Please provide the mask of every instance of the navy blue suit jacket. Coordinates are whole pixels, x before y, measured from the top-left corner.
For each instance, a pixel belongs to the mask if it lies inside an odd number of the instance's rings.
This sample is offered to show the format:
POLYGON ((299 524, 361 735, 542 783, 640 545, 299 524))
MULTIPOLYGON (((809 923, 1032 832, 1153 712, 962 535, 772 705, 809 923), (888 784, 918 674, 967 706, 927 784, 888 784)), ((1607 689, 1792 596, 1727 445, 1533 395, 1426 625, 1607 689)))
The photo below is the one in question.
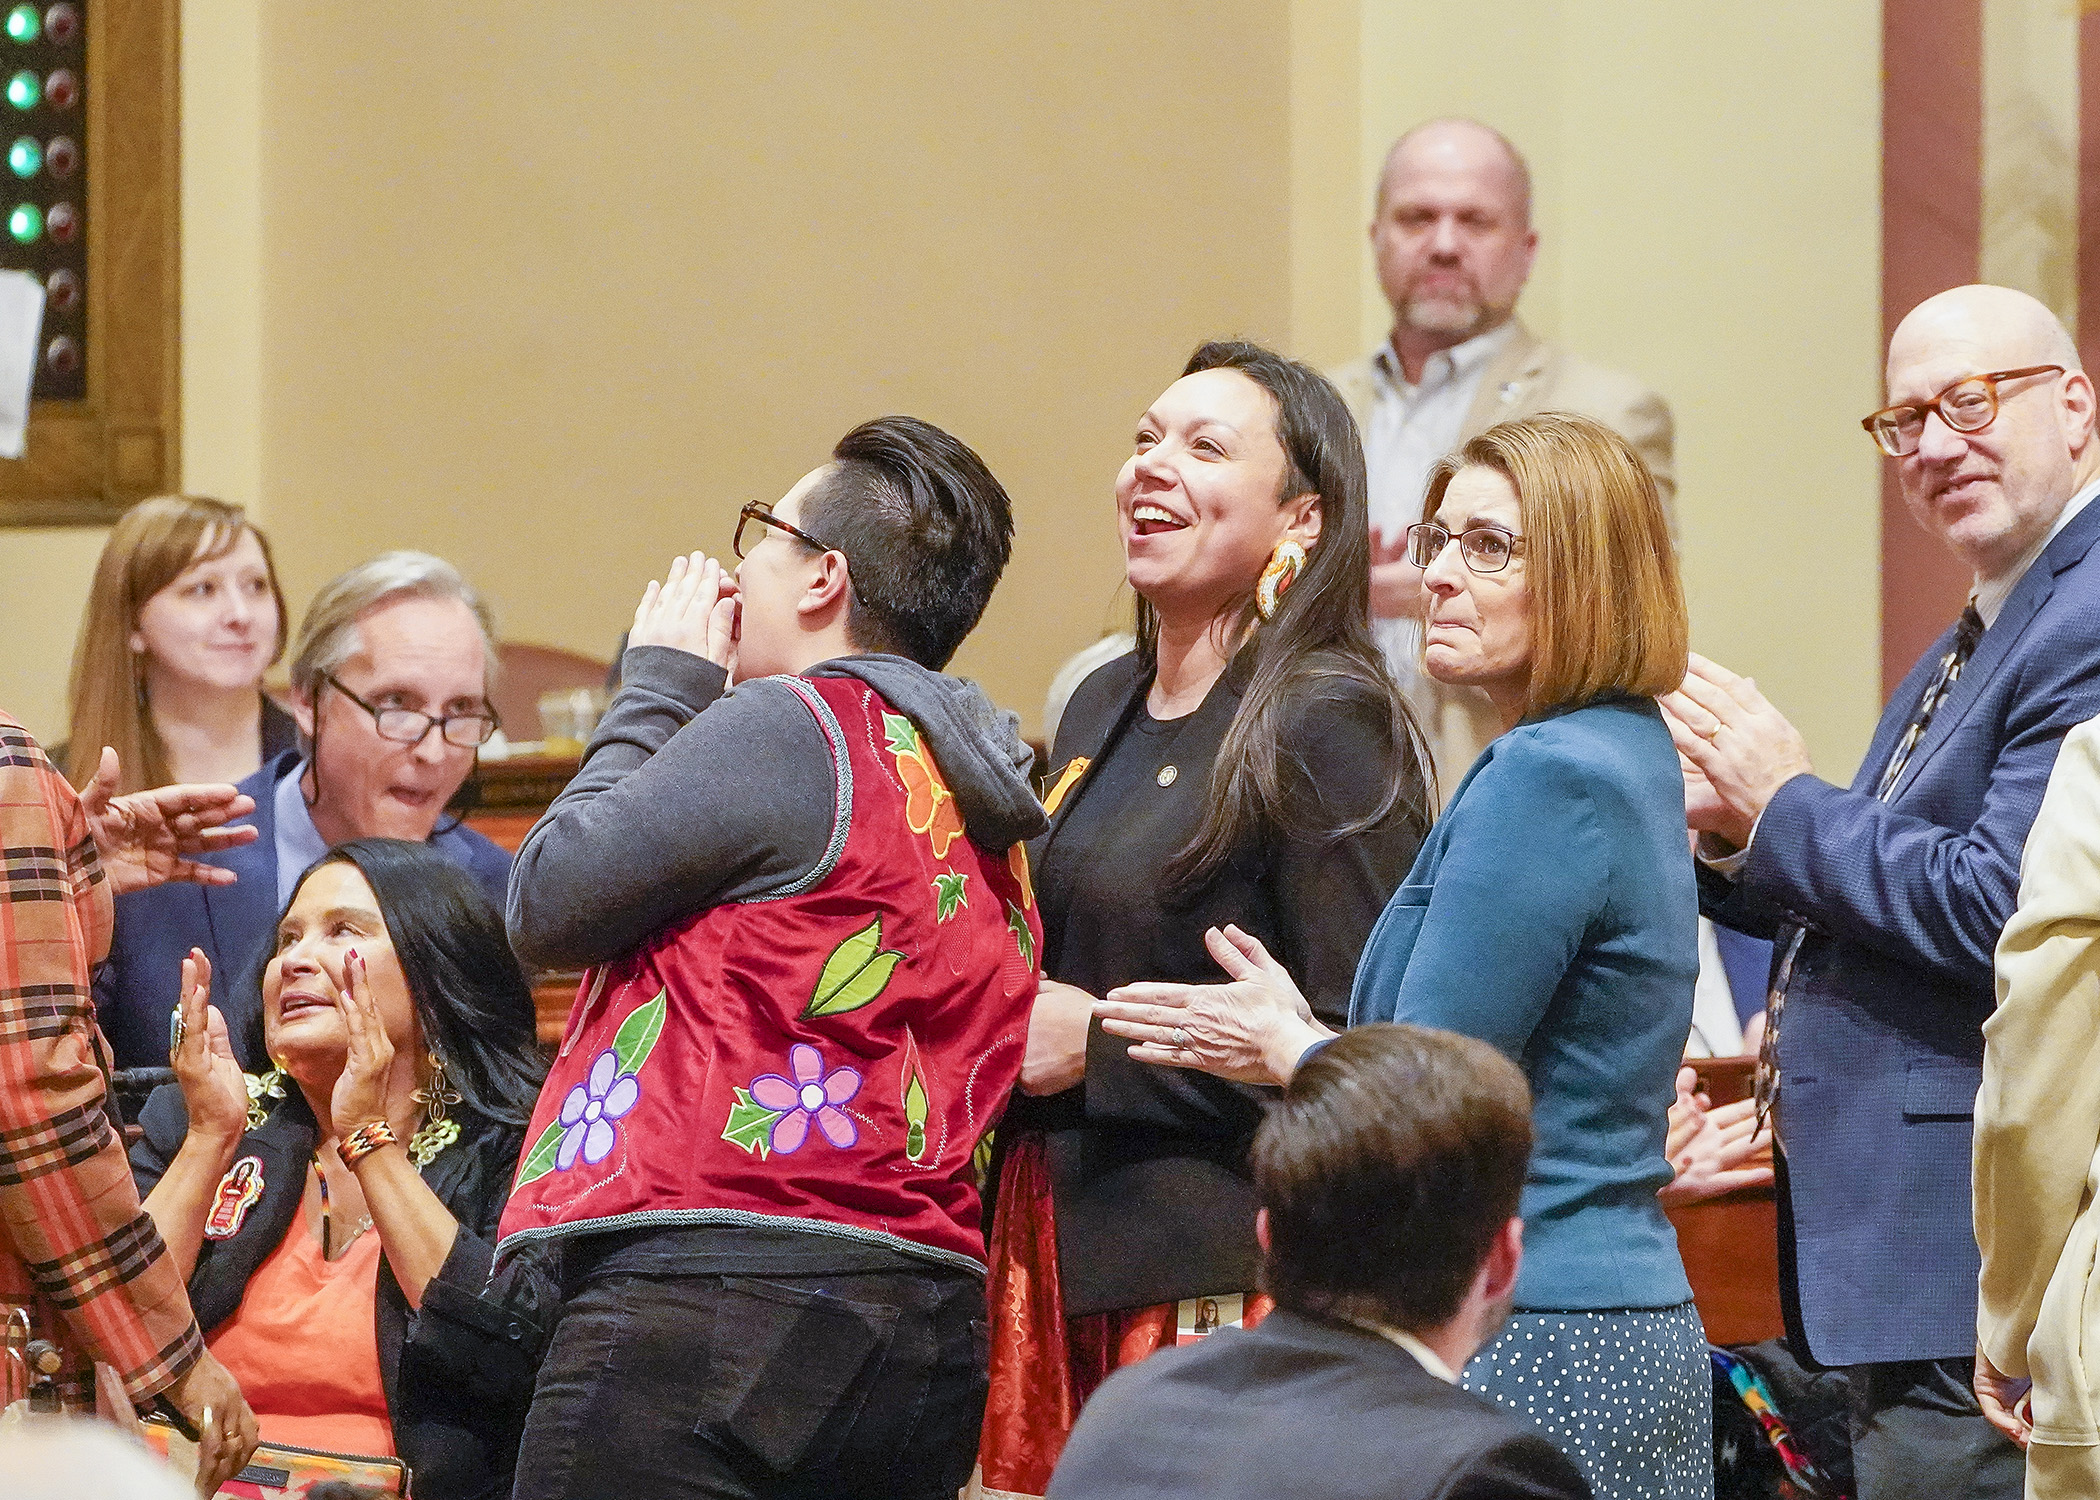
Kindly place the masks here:
MULTIPOLYGON (((117 897, 112 951, 93 982, 98 1018, 121 1067, 166 1066, 170 1013, 179 997, 181 963, 192 947, 202 948, 213 966, 213 1001, 224 1013, 242 1067, 256 1072, 266 1065, 264 1057, 247 1055, 244 1044, 259 1005, 259 987, 246 982, 249 971, 260 960, 279 915, 274 810, 277 783, 300 764, 298 752, 288 752, 265 764, 238 786, 255 799, 256 809, 249 819, 260 835, 254 843, 206 857, 206 862, 236 871, 239 880, 230 886, 164 885, 117 897)), ((483 835, 460 826, 440 834, 431 842, 474 876, 501 911, 505 898, 511 856, 483 835)))
POLYGON ((1113 1375, 1084 1407, 1047 1490, 1051 1500, 1275 1500, 1351 1500, 1372 1495, 1394 1500, 1587 1500, 1591 1490, 1571 1462, 1544 1437, 1479 1396, 1435 1379, 1410 1354, 1376 1334, 1317 1322, 1278 1309, 1253 1329, 1224 1329, 1187 1348, 1166 1349, 1113 1375))
POLYGON ((1885 804, 1872 794, 1953 638, 1951 626, 1897 688, 1850 790, 1804 774, 1785 784, 1763 812, 1737 883, 1702 870, 1702 902, 1714 920, 1768 937, 1788 920, 1808 929, 1789 985, 1780 1036, 1781 1266, 1790 1329, 1815 1361, 1835 1365, 1963 1356, 1975 1350, 1978 1262, 1971 1212, 1972 1119, 1983 1055, 1982 1023, 1994 1009, 1993 950, 2016 902, 2021 854, 2064 735, 2100 709, 2100 502, 2076 515, 2027 572, 1981 639, 1885 804))

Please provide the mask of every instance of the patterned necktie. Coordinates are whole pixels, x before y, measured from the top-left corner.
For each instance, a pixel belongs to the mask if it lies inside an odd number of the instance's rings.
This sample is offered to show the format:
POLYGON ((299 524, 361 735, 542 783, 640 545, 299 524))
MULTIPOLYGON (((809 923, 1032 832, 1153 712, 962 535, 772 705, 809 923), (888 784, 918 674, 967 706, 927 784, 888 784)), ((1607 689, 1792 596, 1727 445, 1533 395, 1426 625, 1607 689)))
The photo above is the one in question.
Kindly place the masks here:
MULTIPOLYGON (((1955 685, 1986 627, 1972 602, 1966 606, 1957 625, 1954 640, 1919 703, 1876 785, 1875 798, 1884 802, 1890 798, 1936 713, 1955 685)), ((1756 1123, 1760 1128, 1771 1114, 1779 1092, 1778 1039, 1787 989, 1807 930, 1797 925, 1785 924, 1777 935, 1779 958, 1769 987, 1755 1079, 1756 1123)))

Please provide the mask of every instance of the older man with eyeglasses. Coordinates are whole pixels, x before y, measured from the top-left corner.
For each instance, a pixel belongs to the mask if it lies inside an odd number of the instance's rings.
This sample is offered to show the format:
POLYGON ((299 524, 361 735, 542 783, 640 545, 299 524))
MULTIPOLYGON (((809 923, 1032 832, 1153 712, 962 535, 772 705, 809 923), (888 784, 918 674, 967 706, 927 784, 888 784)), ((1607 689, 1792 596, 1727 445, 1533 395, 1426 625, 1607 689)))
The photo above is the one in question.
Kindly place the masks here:
POLYGON ((1800 736, 1751 681, 1695 655, 1683 689, 1664 701, 1685 767, 1689 823, 1701 834, 1702 905, 1715 920, 1775 939, 1759 1086, 1777 1124, 1783 1304, 1797 1355, 1850 1370, 1858 1499, 2020 1495, 2021 1452, 1984 1418, 1971 1383, 1995 1372, 1974 1362, 1979 1258, 1971 1220, 1971 1131, 1994 995, 1993 952, 2014 906, 2024 844, 2066 733, 2100 709, 2100 453, 2094 388, 2063 325, 2035 299, 2004 288, 1970 285, 1929 298, 1900 323, 1888 348, 1888 405, 1863 424, 1897 468, 1908 509, 1968 565, 1975 579, 1967 607, 1897 688, 1849 790, 1817 777, 1800 736))
POLYGON ((307 610, 293 651, 292 688, 302 747, 269 761, 239 787, 255 800, 256 843, 213 858, 239 873, 235 884, 169 886, 119 899, 112 956, 95 981, 98 1013, 122 1067, 162 1064, 181 963, 192 947, 202 948, 222 982, 214 1000, 226 1017, 235 1054, 252 1073, 268 1067, 246 1025, 257 998, 244 981, 269 941, 282 903, 303 870, 333 845, 368 836, 430 842, 473 875, 500 907, 505 898, 511 859, 492 842, 443 811, 475 765, 476 750, 499 726, 486 694, 495 653, 489 614, 480 599, 452 564, 425 554, 400 550, 355 567, 324 586, 307 610))

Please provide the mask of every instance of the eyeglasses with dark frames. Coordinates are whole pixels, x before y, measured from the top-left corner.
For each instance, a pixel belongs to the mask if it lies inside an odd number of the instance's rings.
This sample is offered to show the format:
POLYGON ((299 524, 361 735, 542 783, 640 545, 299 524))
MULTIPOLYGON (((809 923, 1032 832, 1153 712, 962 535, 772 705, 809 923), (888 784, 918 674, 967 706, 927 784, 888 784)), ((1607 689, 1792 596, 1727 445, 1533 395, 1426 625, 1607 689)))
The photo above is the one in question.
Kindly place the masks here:
POLYGON ((750 502, 741 507, 732 545, 734 554, 739 560, 747 557, 747 546, 757 546, 757 540, 747 541, 750 526, 754 523, 782 531, 821 553, 840 549, 833 548, 775 515, 770 504, 762 502, 750 502))
POLYGON ((413 746, 421 744, 433 728, 437 728, 446 744, 461 748, 477 748, 487 742, 501 725, 492 708, 482 712, 436 716, 405 708, 376 706, 349 689, 331 673, 323 673, 323 680, 372 717, 378 736, 391 742, 413 746))
POLYGON ((1408 559, 1416 567, 1425 569, 1431 566, 1454 539, 1459 543, 1462 559, 1469 570, 1479 576, 1504 571, 1512 557, 1525 555, 1526 539, 1497 527, 1477 527, 1455 534, 1435 523, 1421 523, 1407 527, 1408 559))
POLYGON ((1962 433, 1980 432, 1996 418, 2001 400, 1998 387, 2001 383, 2047 374, 2064 374, 2064 366, 2050 364, 1964 377, 1946 387, 1926 403, 1890 406, 1863 418, 1861 424, 1888 456, 1902 458, 1918 450, 1928 413, 1936 412, 1951 430, 1962 433))

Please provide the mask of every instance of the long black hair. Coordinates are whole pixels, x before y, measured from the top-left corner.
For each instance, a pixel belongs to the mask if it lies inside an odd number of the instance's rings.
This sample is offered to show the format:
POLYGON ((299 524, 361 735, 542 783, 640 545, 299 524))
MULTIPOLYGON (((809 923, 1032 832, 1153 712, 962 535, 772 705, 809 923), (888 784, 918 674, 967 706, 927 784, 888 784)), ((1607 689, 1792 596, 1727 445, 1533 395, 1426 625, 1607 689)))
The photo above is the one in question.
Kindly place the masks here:
MULTIPOLYGON (((424 1043, 444 1064, 448 1084, 460 1094, 462 1107, 494 1124, 527 1127, 547 1065, 538 1047, 532 993, 506 938, 503 918, 473 879, 451 860, 425 843, 366 837, 338 845, 302 872, 285 905, 287 911, 308 878, 328 864, 353 864, 369 883, 406 982, 424 1043)), ((252 1052, 261 1055, 261 1006, 257 1006, 252 1052)), ((259 984, 272 943, 254 974, 259 984)))
MULTIPOLYGON (((1249 341, 1210 341, 1193 351, 1182 376, 1220 368, 1237 370, 1262 388, 1276 403, 1276 433, 1287 460, 1279 506, 1313 493, 1321 500, 1322 524, 1302 573, 1282 597, 1273 620, 1259 620, 1252 580, 1230 628, 1244 637, 1228 670, 1245 673, 1246 689, 1217 755, 1203 817, 1187 845, 1171 860, 1166 873, 1174 883, 1199 883, 1224 865, 1243 841, 1260 837, 1339 838, 1380 824, 1397 813, 1427 833, 1429 751, 1369 629, 1368 489, 1361 440, 1340 393, 1319 372, 1249 341), (1314 822, 1320 799, 1289 796, 1283 750, 1285 728, 1309 703, 1323 700, 1346 706, 1375 705, 1391 727, 1382 795, 1371 812, 1337 827, 1314 822)), ((1159 622, 1152 605, 1141 597, 1137 606, 1137 653, 1146 668, 1155 667, 1159 622)))

